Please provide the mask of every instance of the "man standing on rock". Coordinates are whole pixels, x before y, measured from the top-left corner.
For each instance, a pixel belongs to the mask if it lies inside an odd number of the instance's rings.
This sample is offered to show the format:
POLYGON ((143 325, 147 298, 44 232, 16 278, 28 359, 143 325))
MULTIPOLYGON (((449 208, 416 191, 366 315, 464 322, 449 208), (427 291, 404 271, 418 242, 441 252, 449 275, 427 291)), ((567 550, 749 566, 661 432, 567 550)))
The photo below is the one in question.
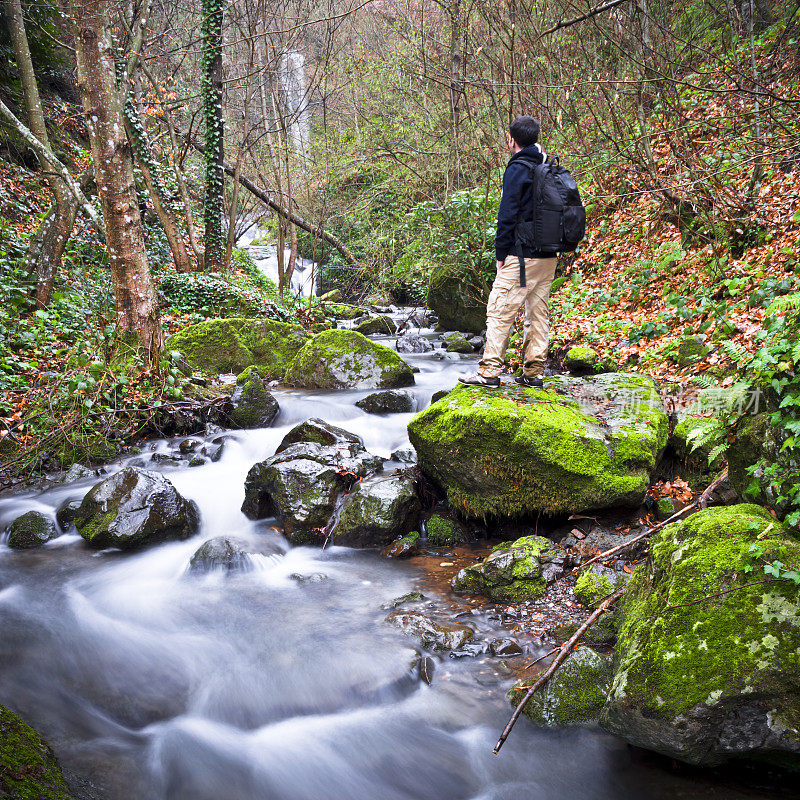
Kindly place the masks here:
POLYGON ((531 165, 544 163, 546 155, 538 142, 540 123, 531 116, 519 116, 510 125, 508 142, 512 153, 504 173, 502 196, 498 214, 495 244, 497 264, 497 273, 487 305, 487 328, 485 349, 477 373, 458 379, 463 384, 492 387, 499 386, 512 324, 521 306, 525 304, 526 320, 523 348, 523 374, 515 379, 520 385, 540 388, 549 342, 549 297, 556 266, 556 257, 543 255, 524 245, 518 247, 515 238, 517 222, 530 216, 533 199, 533 178, 531 165), (524 260, 524 281, 522 274, 524 260))

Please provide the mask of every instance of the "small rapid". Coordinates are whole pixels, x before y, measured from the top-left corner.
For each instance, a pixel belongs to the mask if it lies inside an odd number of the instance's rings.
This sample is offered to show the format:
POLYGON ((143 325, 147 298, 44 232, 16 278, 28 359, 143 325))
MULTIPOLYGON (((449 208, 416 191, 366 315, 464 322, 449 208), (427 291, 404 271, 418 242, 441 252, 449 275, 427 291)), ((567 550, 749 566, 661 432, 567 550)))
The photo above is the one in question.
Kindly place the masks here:
MULTIPOLYGON (((485 800, 621 800, 767 797, 665 770, 599 730, 537 730, 522 720, 498 758, 491 749, 510 712, 504 695, 514 678, 499 658, 440 659, 430 687, 411 669, 416 643, 385 623, 385 603, 420 586, 422 569, 410 563, 382 559, 377 552, 339 547, 290 547, 273 520, 249 521, 240 511, 245 476, 252 463, 270 456, 291 426, 317 416, 362 436, 367 449, 386 458, 408 446, 406 427, 412 414, 368 415, 353 404, 369 392, 310 392, 276 389, 281 412, 270 429, 226 432, 221 460, 192 468, 147 460, 152 453, 173 451, 178 440, 153 442, 145 452, 108 466, 109 472, 139 459, 168 476, 182 494, 198 503, 202 521, 200 532, 188 541, 163 544, 140 552, 90 551, 75 533, 63 535, 37 550, 13 551, 0 542, 0 699, 38 728, 54 747, 78 797, 111 800, 485 800), (201 543, 215 536, 237 536, 256 550, 246 571, 192 574, 188 562, 201 543)), ((403 356, 420 370, 413 391, 418 410, 427 406, 434 391, 451 388, 459 373, 475 367, 472 355, 443 359, 429 353, 403 356)), ((24 510, 52 512, 67 498, 81 498, 97 478, 0 499, 0 530, 24 510)), ((432 599, 447 606, 445 590, 432 599)), ((531 659, 543 651, 528 646, 531 659)))

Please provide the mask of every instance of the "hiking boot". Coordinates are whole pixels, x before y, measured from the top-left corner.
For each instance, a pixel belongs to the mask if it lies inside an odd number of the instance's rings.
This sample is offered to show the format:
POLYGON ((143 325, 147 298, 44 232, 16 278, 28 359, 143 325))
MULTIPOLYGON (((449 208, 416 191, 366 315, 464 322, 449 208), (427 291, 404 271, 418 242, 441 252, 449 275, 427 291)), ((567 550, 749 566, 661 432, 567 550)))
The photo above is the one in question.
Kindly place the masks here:
POLYGON ((458 381, 463 384, 496 388, 500 386, 501 382, 499 377, 487 377, 483 376, 479 373, 475 373, 471 375, 458 377, 458 381))
POLYGON ((523 375, 515 377, 515 382, 519 385, 532 388, 543 388, 543 380, 541 376, 531 377, 527 377, 523 375))

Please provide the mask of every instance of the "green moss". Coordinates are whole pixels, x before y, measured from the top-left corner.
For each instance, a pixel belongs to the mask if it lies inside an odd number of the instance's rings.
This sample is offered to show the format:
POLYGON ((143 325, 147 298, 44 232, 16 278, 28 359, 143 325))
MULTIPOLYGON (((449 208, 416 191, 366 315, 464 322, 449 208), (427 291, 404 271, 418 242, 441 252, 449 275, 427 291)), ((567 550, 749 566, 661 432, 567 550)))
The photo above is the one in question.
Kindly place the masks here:
POLYGON ((257 365, 264 377, 282 379, 288 365, 303 345, 308 335, 300 326, 271 320, 240 318, 207 320, 185 328, 168 339, 165 344, 165 350, 176 350, 182 352, 192 368, 211 373, 241 372, 250 365, 257 365))
POLYGON ((575 587, 575 593, 576 599, 583 604, 592 607, 611 594, 614 590, 614 586, 608 576, 604 575, 598 576, 590 570, 586 570, 579 575, 575 587))
MULTIPOLYGON (((610 658, 599 654, 587 647, 579 647, 568 656, 560 668, 542 690, 534 694, 525 706, 523 713, 536 724, 543 727, 563 727, 589 725, 597 721, 606 699, 612 673, 610 658)), ((514 706, 518 705, 527 692, 527 686, 517 684, 509 693, 509 699, 514 706)))
POLYGON ((394 388, 411 385, 414 381, 412 370, 394 350, 371 341, 356 331, 336 329, 320 333, 307 342, 293 360, 286 374, 287 382, 309 388, 341 389, 346 388, 394 388))
POLYGON ((72 796, 64 780, 56 758, 51 748, 38 733, 5 706, 0 705, 0 796, 25 800, 72 800, 72 796))
POLYGON ((432 270, 427 300, 429 306, 438 316, 440 328, 475 333, 479 333, 486 328, 486 308, 490 288, 478 269, 461 266, 455 267, 438 265, 432 270))
POLYGON ((527 536, 512 542, 505 542, 496 546, 489 557, 473 566, 462 569, 452 581, 453 590, 472 592, 482 594, 497 602, 519 602, 544 596, 548 585, 542 573, 542 561, 557 555, 558 551, 550 540, 539 536, 527 536))
POLYGON ((554 391, 505 386, 491 392, 479 387, 459 386, 411 420, 407 429, 422 469, 445 488, 450 506, 469 517, 495 516, 518 517, 539 510, 551 514, 601 508, 613 505, 637 505, 642 501, 653 467, 666 441, 669 423, 659 403, 645 402, 653 382, 643 377, 619 376, 616 384, 607 376, 597 376, 591 386, 620 406, 626 391, 633 400, 630 410, 619 410, 611 424, 581 408, 576 400, 554 391))
POLYGON ((598 356, 596 351, 593 348, 576 346, 569 349, 564 359, 564 365, 570 372, 583 373, 593 372, 596 368, 598 356))
POLYGON ((452 519, 438 514, 435 514, 428 519, 426 526, 426 532, 429 543, 435 546, 453 546, 464 540, 465 536, 465 530, 459 523, 452 519))
POLYGON ((800 545, 785 536, 782 526, 761 507, 746 504, 730 507, 710 508, 664 528, 653 537, 649 562, 636 569, 622 599, 623 622, 619 633, 618 666, 611 695, 617 702, 634 703, 647 715, 671 717, 703 704, 710 706, 727 699, 761 692, 784 697, 783 706, 776 714, 784 726, 800 729, 800 629, 797 587, 789 582, 746 586, 764 579, 760 571, 746 572, 752 562, 749 547, 756 542, 765 549, 764 559, 779 558, 786 566, 800 567, 800 545))

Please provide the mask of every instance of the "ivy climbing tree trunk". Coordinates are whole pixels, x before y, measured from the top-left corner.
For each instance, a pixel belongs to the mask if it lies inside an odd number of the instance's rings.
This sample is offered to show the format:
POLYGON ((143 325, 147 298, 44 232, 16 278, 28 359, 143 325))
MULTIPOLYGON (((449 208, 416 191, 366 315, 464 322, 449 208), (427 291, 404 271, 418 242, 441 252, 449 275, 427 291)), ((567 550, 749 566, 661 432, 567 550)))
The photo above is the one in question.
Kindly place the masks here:
POLYGON ((157 297, 147 259, 144 234, 134 183, 131 151, 125 131, 122 103, 116 78, 109 0, 71 0, 72 17, 75 27, 78 80, 88 127, 93 164, 105 223, 107 246, 115 295, 117 327, 121 339, 151 360, 157 359, 161 348, 161 333, 157 297))
POLYGON ((201 32, 202 46, 202 65, 201 88, 205 127, 205 199, 204 203, 205 249, 204 267, 206 271, 220 271, 224 268, 226 243, 222 225, 224 204, 223 190, 224 186, 224 132, 222 108, 222 28, 225 0, 203 0, 201 32))
MULTIPOLYGON (((53 204, 30 239, 27 261, 29 272, 36 275, 36 298, 38 306, 46 306, 51 299, 55 277, 66 245, 73 228, 77 209, 77 204, 64 182, 58 175, 57 165, 46 158, 40 157, 42 167, 47 173, 48 184, 53 196, 53 204)), ((40 97, 34 71, 20 0, 4 0, 5 15, 23 94, 29 128, 35 137, 49 150, 50 145, 40 97)))

